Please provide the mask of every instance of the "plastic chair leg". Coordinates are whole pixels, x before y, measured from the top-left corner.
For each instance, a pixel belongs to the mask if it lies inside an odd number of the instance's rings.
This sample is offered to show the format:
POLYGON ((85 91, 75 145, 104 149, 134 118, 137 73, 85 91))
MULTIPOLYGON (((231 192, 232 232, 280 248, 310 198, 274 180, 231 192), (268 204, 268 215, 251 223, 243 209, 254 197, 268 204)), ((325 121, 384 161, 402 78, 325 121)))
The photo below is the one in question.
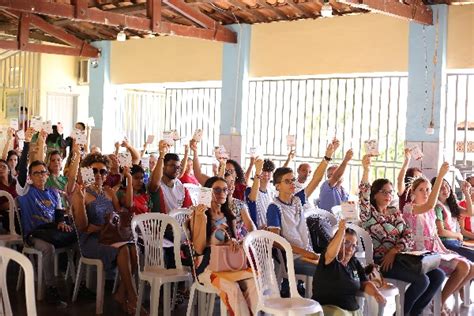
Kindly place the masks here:
POLYGON ((43 276, 43 265, 42 254, 38 254, 37 257, 38 262, 37 263, 37 278, 38 300, 42 300, 44 296, 43 276))
POLYGON ((171 304, 170 306, 170 301, 172 301, 170 298, 171 287, 171 283, 166 283, 162 286, 164 287, 163 290, 163 315, 165 316, 169 316, 170 314, 170 310, 171 304))
POLYGON ((118 287, 119 273, 119 271, 116 271, 115 278, 114 277, 114 282, 112 292, 113 295, 115 293, 118 287))
POLYGON ((104 270, 102 266, 97 266, 97 273, 96 298, 96 314, 102 314, 103 312, 104 292, 105 283, 105 279, 104 270))
MULTIPOLYGON (((0 274, 2 277, 0 283, 1 281, 0 288, 0 315, 3 315, 5 312, 5 315, 13 315, 12 312, 9 296, 7 284, 6 271, 7 267, 4 263, 3 265, 0 261, 0 274), (3 305, 2 303, 3 300, 3 305)), ((24 270, 21 268, 20 266, 20 270, 24 270)))
POLYGON ((79 289, 81 281, 83 264, 82 265, 82 261, 79 261, 78 267, 76 275, 75 284, 73 293, 72 302, 75 302, 77 299, 79 289))
POLYGON ((194 302, 194 298, 196 289, 194 282, 190 289, 190 294, 187 309, 186 316, 191 316, 192 314, 194 302))
POLYGON ((160 290, 161 284, 157 282, 152 282, 151 288, 150 311, 150 316, 158 316, 160 297, 160 290))
POLYGON ((207 300, 208 298, 208 302, 206 299, 206 303, 205 306, 208 306, 208 314, 209 316, 213 316, 215 306, 215 302, 216 294, 207 294, 206 297, 207 300))

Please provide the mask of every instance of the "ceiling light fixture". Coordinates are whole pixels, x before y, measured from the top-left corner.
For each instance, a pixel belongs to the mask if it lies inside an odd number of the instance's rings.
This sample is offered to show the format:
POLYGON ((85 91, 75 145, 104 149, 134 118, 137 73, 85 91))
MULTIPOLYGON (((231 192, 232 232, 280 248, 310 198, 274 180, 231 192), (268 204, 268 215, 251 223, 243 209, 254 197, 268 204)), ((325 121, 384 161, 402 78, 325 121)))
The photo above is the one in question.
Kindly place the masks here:
POLYGON ((122 30, 118 33, 117 34, 116 40, 120 42, 122 42, 126 41, 127 37, 125 32, 123 31, 125 30, 122 30))

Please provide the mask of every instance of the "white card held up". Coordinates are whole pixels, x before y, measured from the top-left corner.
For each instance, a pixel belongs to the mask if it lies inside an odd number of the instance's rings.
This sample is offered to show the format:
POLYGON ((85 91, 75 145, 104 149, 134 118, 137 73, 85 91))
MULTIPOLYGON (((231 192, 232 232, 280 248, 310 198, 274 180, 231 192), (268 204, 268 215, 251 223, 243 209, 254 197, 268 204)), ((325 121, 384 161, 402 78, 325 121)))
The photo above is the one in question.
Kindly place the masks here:
POLYGON ((173 146, 174 145, 173 132, 171 131, 165 131, 164 133, 163 131, 163 136, 162 138, 169 146, 173 146))
POLYGON ((94 183, 95 179, 94 174, 92 168, 88 167, 81 167, 80 171, 81 173, 82 180, 84 184, 85 185, 89 185, 93 183, 94 183))
POLYGON ((95 127, 95 124, 94 117, 89 117, 87 123, 88 126, 91 127, 95 127))
POLYGON ((32 128, 36 131, 38 132, 41 131, 42 127, 42 123, 41 118, 40 116, 34 116, 31 118, 30 127, 32 128))
POLYGON ((412 157, 416 160, 421 160, 423 157, 424 156, 419 146, 415 146, 410 149, 412 157))
POLYGON ((126 153, 119 153, 117 158, 119 163, 119 166, 123 167, 127 167, 131 168, 132 166, 132 158, 130 153, 128 152, 124 152, 126 153))
POLYGON ((10 119, 10 128, 11 128, 16 131, 19 129, 19 123, 17 118, 14 118, 10 119))
POLYGON ((294 135, 287 135, 286 139, 287 141, 287 146, 290 147, 295 147, 296 145, 296 136, 294 135))
POLYGON ((178 130, 173 130, 171 132, 172 138, 175 142, 176 141, 180 139, 180 136, 178 132, 176 131, 178 130))
POLYGON ((202 138, 203 132, 201 129, 197 129, 194 133, 192 139, 197 142, 200 142, 202 138))
POLYGON ((52 124, 53 123, 49 120, 47 121, 42 123, 42 131, 43 129, 46 133, 51 134, 53 133, 52 124))
POLYGON ((24 140, 25 138, 25 134, 24 130, 18 130, 16 133, 17 137, 21 140, 24 140))
POLYGON ((146 142, 148 144, 152 144, 154 142, 155 136, 153 135, 148 135, 146 142))
POLYGON ((200 189, 198 199, 198 205, 201 204, 202 204, 208 207, 209 208, 211 207, 212 195, 212 188, 202 187, 200 187, 200 189))
POLYGON ((74 140, 75 139, 76 144, 81 145, 86 145, 87 141, 87 139, 86 134, 82 131, 78 129, 75 129, 72 134, 71 136, 74 140))
POLYGON ((224 145, 220 145, 220 146, 216 148, 215 153, 215 155, 218 160, 221 159, 228 159, 229 157, 229 156, 224 145))
POLYGON ((378 146, 378 141, 376 140, 368 140, 364 142, 364 145, 366 154, 374 156, 378 156, 379 155, 378 146))
POLYGON ((354 201, 350 201, 346 202, 342 202, 340 206, 341 206, 341 210, 343 218, 349 221, 356 221, 360 220, 359 215, 359 209, 358 205, 359 204, 354 201))

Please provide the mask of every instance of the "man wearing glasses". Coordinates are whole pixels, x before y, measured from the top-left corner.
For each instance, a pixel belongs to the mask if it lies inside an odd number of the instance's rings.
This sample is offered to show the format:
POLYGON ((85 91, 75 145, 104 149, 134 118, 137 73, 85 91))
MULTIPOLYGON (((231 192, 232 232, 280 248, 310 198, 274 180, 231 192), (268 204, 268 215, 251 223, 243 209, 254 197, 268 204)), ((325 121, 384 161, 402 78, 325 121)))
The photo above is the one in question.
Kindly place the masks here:
MULTIPOLYGON (((188 191, 178 178, 181 170, 181 162, 178 155, 174 153, 167 153, 163 157, 161 151, 158 160, 163 160, 163 173, 159 185, 160 189, 159 208, 160 212, 168 214, 171 210, 179 208, 187 208, 193 205, 188 191)), ((150 190, 154 191, 158 188, 150 182, 150 190)))
POLYGON ((267 222, 269 229, 273 232, 281 235, 290 242, 295 256, 295 270, 296 274, 301 274, 310 276, 314 275, 316 268, 315 264, 320 257, 311 250, 310 237, 304 214, 304 206, 307 201, 307 197, 311 195, 323 178, 328 164, 334 152, 339 145, 339 141, 335 140, 327 146, 327 148, 324 159, 321 161, 306 188, 300 191, 295 194, 296 187, 295 183, 296 179, 291 168, 284 167, 276 169, 273 175, 273 179, 278 195, 269 206, 267 210, 267 222), (311 259, 314 262, 310 263, 311 259))

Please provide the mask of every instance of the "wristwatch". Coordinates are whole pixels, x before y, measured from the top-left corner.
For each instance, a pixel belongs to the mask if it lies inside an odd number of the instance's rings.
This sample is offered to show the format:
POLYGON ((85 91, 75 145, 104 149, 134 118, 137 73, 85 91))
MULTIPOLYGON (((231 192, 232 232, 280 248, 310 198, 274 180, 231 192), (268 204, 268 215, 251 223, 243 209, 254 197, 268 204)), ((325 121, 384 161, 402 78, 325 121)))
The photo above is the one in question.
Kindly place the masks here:
POLYGON ((328 162, 332 160, 332 158, 325 156, 324 155, 324 160, 328 161, 328 162))

